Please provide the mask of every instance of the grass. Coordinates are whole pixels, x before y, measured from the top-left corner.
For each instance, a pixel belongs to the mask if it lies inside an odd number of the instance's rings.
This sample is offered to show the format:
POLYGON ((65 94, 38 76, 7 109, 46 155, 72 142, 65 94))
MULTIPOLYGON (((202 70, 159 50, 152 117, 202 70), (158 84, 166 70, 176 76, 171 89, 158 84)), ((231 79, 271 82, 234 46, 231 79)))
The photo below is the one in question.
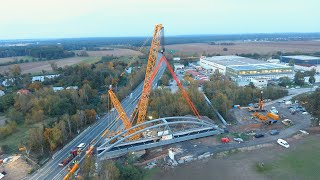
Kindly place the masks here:
POLYGON ((236 138, 241 138, 245 141, 249 140, 251 136, 250 136, 245 133, 232 133, 232 136, 236 138))
POLYGON ((298 146, 289 148, 294 148, 287 152, 279 155, 279 157, 263 167, 256 167, 257 171, 265 174, 272 179, 289 179, 293 178, 298 179, 319 179, 319 174, 318 172, 320 168, 320 145, 319 136, 312 137, 306 138, 304 142, 298 146))
POLYGON ((153 174, 161 172, 161 169, 157 167, 153 167, 155 168, 145 170, 144 175, 143 173, 143 178, 141 179, 146 180, 152 179, 152 176, 153 174))
POLYGON ((266 164, 261 162, 257 162, 259 163, 256 163, 255 168, 257 172, 262 173, 266 173, 271 171, 272 170, 272 166, 270 164, 266 164))
POLYGON ((14 153, 18 152, 18 148, 19 144, 25 140, 28 136, 28 131, 30 128, 30 126, 26 125, 18 125, 14 133, 8 136, 0 141, 0 146, 6 145, 8 148, 7 152, 5 153, 14 153))
POLYGON ((85 59, 80 62, 81 63, 89 64, 93 64, 101 60, 101 57, 89 57, 85 59))

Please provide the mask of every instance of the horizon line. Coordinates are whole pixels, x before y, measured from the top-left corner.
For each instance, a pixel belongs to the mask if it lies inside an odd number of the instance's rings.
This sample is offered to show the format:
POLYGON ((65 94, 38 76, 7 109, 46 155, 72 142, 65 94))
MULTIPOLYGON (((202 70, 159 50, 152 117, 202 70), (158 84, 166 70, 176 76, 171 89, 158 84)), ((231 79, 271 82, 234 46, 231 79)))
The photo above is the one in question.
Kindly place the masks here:
MULTIPOLYGON (((0 44, 1 42, 2 41, 33 41, 38 40, 42 41, 49 40, 54 40, 73 39, 81 39, 100 38, 142 38, 151 37, 151 35, 149 36, 145 36, 138 35, 134 36, 89 36, 69 37, 49 37, 43 38, 45 37, 37 38, 18 38, 16 39, 12 38, 4 39, 0 39, 0 44)), ((318 32, 266 32, 246 33, 234 33, 222 34, 224 33, 218 34, 190 34, 170 35, 164 35, 167 37, 175 37, 194 36, 217 36, 236 35, 262 35, 281 34, 319 34, 320 36, 320 31, 318 32)))

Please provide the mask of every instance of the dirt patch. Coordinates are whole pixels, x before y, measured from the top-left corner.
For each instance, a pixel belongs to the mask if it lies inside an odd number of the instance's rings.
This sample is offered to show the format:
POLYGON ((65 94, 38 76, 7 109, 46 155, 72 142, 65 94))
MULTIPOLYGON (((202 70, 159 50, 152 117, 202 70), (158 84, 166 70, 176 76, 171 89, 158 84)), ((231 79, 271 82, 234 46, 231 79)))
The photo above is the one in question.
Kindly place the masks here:
POLYGON ((307 53, 319 51, 320 41, 288 41, 286 42, 235 42, 235 45, 224 46, 222 45, 210 45, 206 43, 195 43, 185 44, 167 45, 165 49, 175 50, 187 53, 197 53, 201 55, 204 51, 207 53, 211 54, 215 53, 223 55, 237 54, 248 53, 252 53, 267 54, 276 53, 277 51, 286 52, 303 52, 307 53), (225 51, 222 49, 226 48, 229 50, 225 51))
POLYGON ((112 55, 118 57, 123 56, 127 56, 144 55, 141 52, 129 49, 112 49, 114 50, 97 51, 88 51, 86 52, 90 55, 88 56, 95 56, 99 57, 104 56, 109 56, 107 55, 111 56, 112 55))
POLYGON ((24 56, 18 56, 16 57, 12 57, 0 58, 0 64, 4 63, 11 62, 22 59, 24 59, 24 56))
MULTIPOLYGON (((56 60, 46 61, 33 62, 17 64, 21 67, 22 73, 37 73, 42 71, 43 70, 47 71, 52 71, 52 69, 50 65, 51 62, 53 62, 57 63, 58 67, 61 67, 68 66, 88 61, 93 60, 96 58, 94 57, 73 57, 69 58, 61 59, 56 60)), ((0 73, 2 74, 9 69, 12 65, 7 65, 9 66, 0 66, 0 73)))
POLYGON ((1 172, 4 171, 7 173, 3 180, 13 180, 22 179, 27 176, 30 171, 32 170, 32 166, 27 163, 21 156, 13 156, 11 162, 8 163, 3 165, 4 166, 0 167, 1 172))
POLYGON ((320 134, 320 126, 316 126, 318 127, 312 127, 307 131, 311 134, 320 134))

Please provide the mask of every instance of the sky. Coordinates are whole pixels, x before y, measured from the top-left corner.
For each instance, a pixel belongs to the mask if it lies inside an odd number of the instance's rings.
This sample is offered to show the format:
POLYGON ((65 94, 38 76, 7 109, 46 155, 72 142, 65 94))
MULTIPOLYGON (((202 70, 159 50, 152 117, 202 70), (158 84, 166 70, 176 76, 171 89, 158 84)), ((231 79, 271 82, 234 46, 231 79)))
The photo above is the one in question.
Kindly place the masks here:
POLYGON ((151 0, 0 0, 0 39, 23 39, 48 38, 102 37, 151 36, 155 24, 162 23, 165 28, 165 35, 222 34, 265 33, 298 32, 320 32, 320 0, 161 0, 157 1, 151 0))

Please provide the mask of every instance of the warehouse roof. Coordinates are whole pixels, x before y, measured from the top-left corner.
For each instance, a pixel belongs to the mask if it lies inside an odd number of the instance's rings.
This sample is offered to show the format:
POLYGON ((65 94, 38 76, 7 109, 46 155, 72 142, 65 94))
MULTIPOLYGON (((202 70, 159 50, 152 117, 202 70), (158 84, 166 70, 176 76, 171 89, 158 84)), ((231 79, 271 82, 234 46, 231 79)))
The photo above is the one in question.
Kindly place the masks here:
POLYGON ((225 66, 234 65, 242 65, 259 64, 263 62, 261 61, 249 58, 242 57, 233 55, 228 55, 230 56, 220 56, 206 57, 202 57, 201 59, 217 63, 225 66))
POLYGON ((292 67, 284 65, 278 64, 268 63, 264 63, 266 64, 259 64, 243 65, 234 65, 228 66, 229 68, 240 71, 247 70, 258 70, 269 69, 267 70, 274 69, 288 69, 292 68, 292 67))
POLYGON ((303 55, 295 55, 293 56, 283 56, 283 57, 292 59, 305 60, 320 60, 320 57, 309 56, 303 55))

